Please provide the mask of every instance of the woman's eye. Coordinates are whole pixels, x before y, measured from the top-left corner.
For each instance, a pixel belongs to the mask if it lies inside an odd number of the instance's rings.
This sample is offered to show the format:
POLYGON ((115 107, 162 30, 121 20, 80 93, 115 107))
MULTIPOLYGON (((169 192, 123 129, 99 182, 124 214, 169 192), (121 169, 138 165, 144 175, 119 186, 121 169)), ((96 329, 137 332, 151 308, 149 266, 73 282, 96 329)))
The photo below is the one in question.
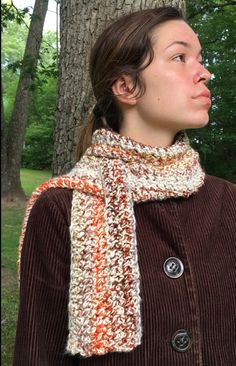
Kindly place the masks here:
POLYGON ((174 59, 175 60, 184 62, 185 60, 185 56, 182 54, 175 56, 174 59))

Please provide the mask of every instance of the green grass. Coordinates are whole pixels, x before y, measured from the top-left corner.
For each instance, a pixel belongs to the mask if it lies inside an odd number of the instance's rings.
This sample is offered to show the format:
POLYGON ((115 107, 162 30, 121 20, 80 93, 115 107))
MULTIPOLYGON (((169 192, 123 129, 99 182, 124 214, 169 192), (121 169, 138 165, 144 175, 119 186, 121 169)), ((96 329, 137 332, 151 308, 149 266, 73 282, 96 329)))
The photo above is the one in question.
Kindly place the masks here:
POLYGON ((1 361, 3 366, 12 366, 12 361, 14 345, 15 334, 17 318, 18 308, 18 294, 17 285, 12 283, 10 285, 9 282, 6 288, 3 284, 1 292, 2 298, 1 302, 2 310, 1 322, 2 328, 2 333, 1 356, 1 361))
POLYGON ((16 271, 17 252, 18 244, 19 237, 21 229, 21 225, 25 209, 23 208, 5 208, 2 213, 2 267, 9 269, 13 271, 16 271))
MULTIPOLYGON (((14 346, 15 335, 18 307, 18 297, 17 272, 18 242, 25 209, 13 207, 14 208, 6 208, 2 210, 2 288, 1 292, 2 296, 1 302, 2 310, 2 319, 1 317, 2 331, 1 358, 2 366, 11 366, 14 346)), ((51 173, 47 171, 39 171, 37 170, 21 169, 21 177, 22 185, 27 197, 43 182, 51 178, 51 173)))
POLYGON ((30 196, 33 191, 42 183, 46 181, 52 177, 52 173, 48 171, 44 171, 34 170, 22 168, 21 171, 21 180, 23 188, 27 197, 30 196))

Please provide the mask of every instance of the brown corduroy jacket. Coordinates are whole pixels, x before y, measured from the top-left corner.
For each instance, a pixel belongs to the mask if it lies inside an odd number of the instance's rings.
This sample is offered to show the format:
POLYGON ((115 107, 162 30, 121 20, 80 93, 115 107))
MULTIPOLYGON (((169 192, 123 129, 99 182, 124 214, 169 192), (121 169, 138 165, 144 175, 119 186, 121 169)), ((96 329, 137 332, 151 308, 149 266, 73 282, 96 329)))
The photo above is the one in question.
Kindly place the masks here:
POLYGON ((68 330, 68 316, 67 311, 70 270, 70 239, 69 232, 72 191, 59 188, 52 188, 42 194, 33 207, 28 223, 22 255, 22 271, 20 293, 20 305, 13 366, 200 366, 236 366, 236 186, 219 178, 207 176, 205 183, 197 193, 188 198, 170 199, 160 202, 156 201, 136 204, 135 209, 139 264, 141 279, 142 344, 130 353, 116 353, 84 359, 66 354, 65 349, 68 330))

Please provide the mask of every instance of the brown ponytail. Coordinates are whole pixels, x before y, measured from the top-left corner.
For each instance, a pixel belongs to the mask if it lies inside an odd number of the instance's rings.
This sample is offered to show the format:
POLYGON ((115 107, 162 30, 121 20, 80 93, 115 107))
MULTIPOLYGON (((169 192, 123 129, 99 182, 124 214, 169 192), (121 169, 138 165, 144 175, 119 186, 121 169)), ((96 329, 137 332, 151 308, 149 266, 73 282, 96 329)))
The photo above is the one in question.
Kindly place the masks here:
POLYGON ((78 136, 79 136, 77 145, 76 154, 76 161, 79 161, 80 159, 83 155, 86 150, 91 144, 93 130, 94 120, 95 119, 94 116, 93 112, 91 112, 87 120, 78 130, 78 136))

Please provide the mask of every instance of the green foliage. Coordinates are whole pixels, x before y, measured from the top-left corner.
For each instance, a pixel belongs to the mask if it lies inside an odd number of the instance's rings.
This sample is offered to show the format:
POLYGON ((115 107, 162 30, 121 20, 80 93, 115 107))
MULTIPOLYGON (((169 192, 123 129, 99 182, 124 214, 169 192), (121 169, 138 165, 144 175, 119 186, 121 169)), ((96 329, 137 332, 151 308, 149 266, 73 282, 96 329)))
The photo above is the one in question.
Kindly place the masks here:
MULTIPOLYGON (((2 46, 3 44, 1 58, 2 56, 2 67, 5 69, 7 65, 11 62, 15 62, 21 60, 23 56, 27 37, 28 30, 25 24, 19 24, 13 21, 9 22, 8 21, 7 27, 3 30, 2 35, 2 46)), ((25 21, 27 22, 27 18, 25 21)))
POLYGON ((59 58, 57 47, 57 41, 55 32, 48 31, 44 37, 40 51, 38 70, 39 76, 40 74, 41 79, 43 78, 47 81, 48 78, 57 78, 58 76, 58 56, 59 58))
POLYGON ((39 125, 41 124, 31 123, 28 127, 26 131, 24 146, 22 158, 22 167, 25 167, 39 169, 49 169, 51 168, 53 139, 52 123, 45 124, 39 125))
POLYGON ((3 85, 3 93, 4 113, 5 121, 8 126, 14 103, 17 85, 18 81, 18 77, 12 76, 12 73, 7 70, 2 73, 3 85))
POLYGON ((203 53, 205 64, 214 77, 208 85, 212 93, 212 107, 210 113, 210 123, 204 129, 191 131, 189 134, 194 147, 199 151, 203 165, 208 173, 236 182, 236 136, 235 113, 235 97, 236 93, 235 72, 235 66, 236 62, 235 55, 236 34, 236 2, 228 1, 217 1, 211 2, 202 0, 192 1, 187 2, 188 7, 186 12, 189 16, 189 23, 198 34, 204 53, 203 53), (235 4, 226 6, 229 4, 235 4))
POLYGON ((19 75, 19 68, 14 69, 16 70, 9 69, 9 65, 19 62, 23 57, 25 45, 27 37, 27 27, 23 24, 19 24, 13 21, 7 22, 7 28, 4 29, 2 33, 2 45, 1 64, 2 72, 3 92, 4 112, 5 116, 5 120, 8 124, 12 110, 14 102, 19 75))
MULTIPOLYGON (((54 115, 56 99, 57 69, 56 35, 52 32, 48 32, 43 36, 43 40, 40 52, 39 62, 36 70, 32 70, 32 61, 29 57, 24 64, 24 72, 32 77, 32 72, 36 72, 32 87, 33 91, 32 103, 29 115, 26 132, 22 160, 22 166, 27 167, 41 169, 50 169, 52 160, 54 115)), ((12 112, 20 71, 22 67, 22 62, 28 29, 24 23, 19 24, 14 21, 8 21, 7 26, 3 31, 2 36, 2 67, 3 89, 4 112, 6 124, 6 131, 12 112)))
POLYGON ((1 3, 1 21, 2 19, 1 29, 2 31, 8 26, 9 22, 13 21, 18 24, 22 24, 24 22, 26 14, 30 13, 29 12, 29 8, 27 7, 21 10, 16 8, 12 2, 10 4, 6 3, 1 3))
POLYGON ((47 80, 49 82, 42 84, 42 86, 34 91, 33 96, 25 137, 22 158, 22 167, 26 167, 36 169, 50 169, 51 167, 53 152, 53 133, 54 119, 56 96, 56 80, 52 78, 47 80))

